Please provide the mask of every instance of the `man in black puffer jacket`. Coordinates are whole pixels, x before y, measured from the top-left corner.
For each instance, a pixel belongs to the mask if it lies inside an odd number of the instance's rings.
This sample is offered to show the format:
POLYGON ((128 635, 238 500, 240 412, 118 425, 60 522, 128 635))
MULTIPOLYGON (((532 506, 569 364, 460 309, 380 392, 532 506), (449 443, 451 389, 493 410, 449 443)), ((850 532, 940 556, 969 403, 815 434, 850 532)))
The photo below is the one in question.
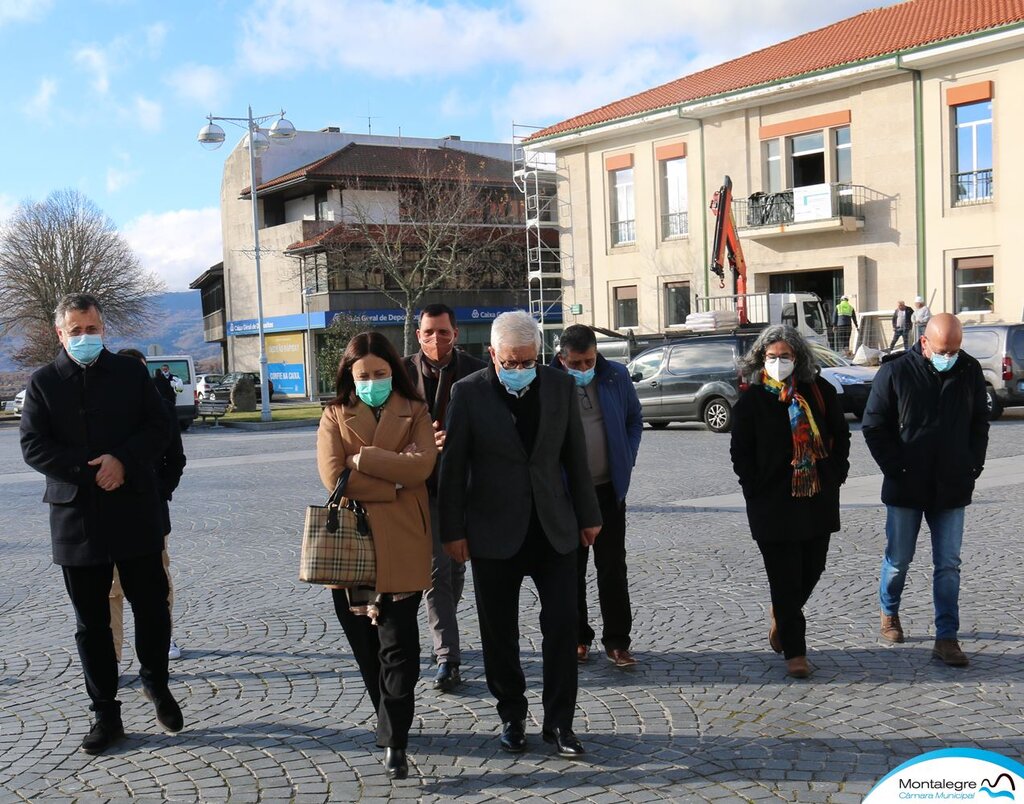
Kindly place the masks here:
POLYGON ((959 616, 960 555, 965 507, 970 504, 976 479, 983 470, 988 440, 988 420, 984 379, 979 362, 960 350, 963 332, 958 318, 946 313, 931 317, 924 336, 905 354, 882 365, 875 378, 863 419, 864 439, 883 473, 882 501, 887 507, 886 533, 887 544, 880 577, 881 635, 890 642, 905 641, 898 613, 907 570, 912 561, 922 518, 927 519, 931 532, 934 570, 933 585, 936 630, 933 654, 948 665, 962 667, 969 663, 958 642, 959 616))

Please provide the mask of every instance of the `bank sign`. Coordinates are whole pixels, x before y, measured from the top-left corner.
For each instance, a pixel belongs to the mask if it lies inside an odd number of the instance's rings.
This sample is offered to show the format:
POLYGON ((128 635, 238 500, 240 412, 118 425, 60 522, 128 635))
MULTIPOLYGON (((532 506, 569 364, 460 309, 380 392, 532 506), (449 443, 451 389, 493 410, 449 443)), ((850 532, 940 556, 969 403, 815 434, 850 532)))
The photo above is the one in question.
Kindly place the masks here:
MULTIPOLYGON (((405 326, 405 310, 393 308, 386 309, 340 310, 281 316, 264 318, 264 333, 279 332, 291 332, 324 329, 339 315, 373 327, 405 326)), ((489 323, 502 313, 522 308, 507 306, 482 306, 478 307, 454 307, 458 324, 489 323)), ((254 335, 258 333, 258 319, 246 319, 227 322, 226 328, 227 336, 254 335)), ((548 322, 562 321, 561 307, 553 307, 544 314, 548 322)))

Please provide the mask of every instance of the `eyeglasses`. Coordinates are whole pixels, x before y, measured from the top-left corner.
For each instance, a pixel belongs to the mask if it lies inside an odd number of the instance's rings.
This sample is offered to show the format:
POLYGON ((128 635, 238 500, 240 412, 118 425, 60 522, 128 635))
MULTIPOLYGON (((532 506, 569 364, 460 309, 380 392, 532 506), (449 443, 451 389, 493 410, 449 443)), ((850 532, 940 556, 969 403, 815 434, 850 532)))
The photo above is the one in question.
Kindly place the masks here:
POLYGON ((578 399, 581 409, 588 411, 592 409, 592 403, 585 386, 578 386, 577 389, 578 395, 578 399))
POLYGON ((507 370, 523 369, 527 370, 535 368, 537 365, 536 359, 520 361, 512 360, 498 360, 501 367, 507 370))

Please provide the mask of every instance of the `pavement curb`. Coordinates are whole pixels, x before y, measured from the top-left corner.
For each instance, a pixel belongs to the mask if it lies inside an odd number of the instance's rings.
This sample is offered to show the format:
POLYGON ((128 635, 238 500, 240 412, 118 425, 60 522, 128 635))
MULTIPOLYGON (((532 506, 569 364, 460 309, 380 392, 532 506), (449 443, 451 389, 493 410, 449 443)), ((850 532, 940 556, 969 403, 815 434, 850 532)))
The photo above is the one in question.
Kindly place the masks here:
MULTIPOLYGON (((307 427, 317 427, 320 421, 316 419, 270 422, 241 422, 221 421, 216 427, 221 428, 228 428, 252 431, 283 430, 307 427)), ((204 425, 210 429, 215 429, 214 425, 204 425)))

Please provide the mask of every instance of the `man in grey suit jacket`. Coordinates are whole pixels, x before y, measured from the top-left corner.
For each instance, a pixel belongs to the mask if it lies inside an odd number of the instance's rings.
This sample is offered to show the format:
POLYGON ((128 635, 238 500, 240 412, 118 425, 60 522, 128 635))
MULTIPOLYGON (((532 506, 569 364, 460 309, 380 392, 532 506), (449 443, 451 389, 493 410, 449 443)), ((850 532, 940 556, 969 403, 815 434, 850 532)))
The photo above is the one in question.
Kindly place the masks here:
POLYGON ((525 750, 526 684, 519 658, 518 629, 519 592, 525 576, 533 578, 542 608, 544 707, 542 736, 564 756, 573 757, 585 753, 572 728, 577 692, 576 630, 577 626, 576 551, 579 544, 592 545, 600 530, 601 516, 588 467, 585 439, 573 380, 561 372, 537 365, 541 337, 535 320, 523 311, 500 314, 492 324, 490 353, 492 365, 454 384, 446 422, 447 437, 440 470, 439 498, 441 539, 448 554, 457 561, 471 560, 487 682, 503 724, 500 746, 514 754, 525 750))

